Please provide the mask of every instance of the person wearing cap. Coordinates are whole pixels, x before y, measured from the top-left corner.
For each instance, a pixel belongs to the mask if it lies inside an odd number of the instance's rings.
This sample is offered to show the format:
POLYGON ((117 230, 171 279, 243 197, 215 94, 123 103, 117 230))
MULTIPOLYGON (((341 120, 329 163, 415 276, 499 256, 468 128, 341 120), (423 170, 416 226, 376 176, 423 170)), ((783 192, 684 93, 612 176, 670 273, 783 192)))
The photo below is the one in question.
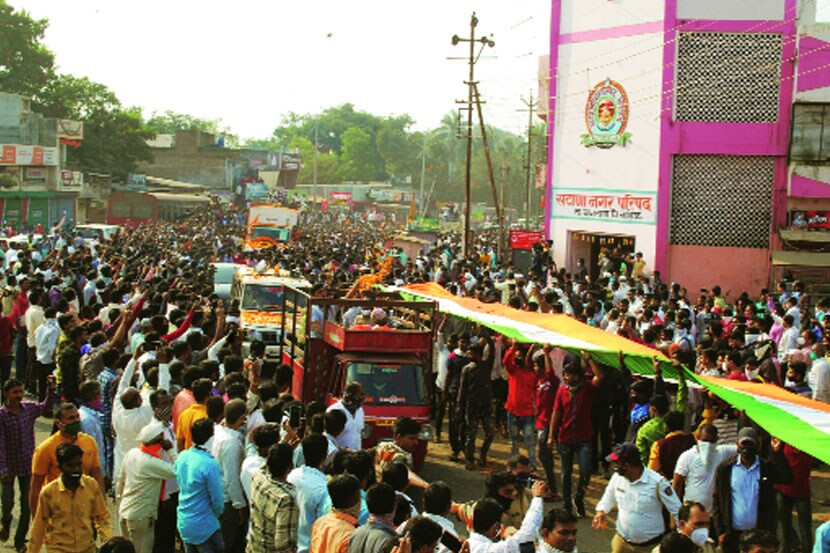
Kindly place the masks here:
POLYGON ((154 527, 156 522, 160 498, 164 495, 165 480, 175 477, 174 464, 161 458, 163 450, 171 454, 174 446, 167 436, 163 422, 154 420, 142 428, 137 437, 141 445, 128 451, 121 463, 119 472, 116 479, 116 496, 120 498, 120 505, 118 514, 121 533, 132 541, 136 548, 136 553, 152 553, 154 543, 154 527))
POLYGON ((663 515, 664 507, 676 521, 681 503, 669 482, 659 474, 643 466, 639 452, 632 443, 619 444, 607 460, 613 463, 615 472, 596 507, 596 514, 592 523, 593 529, 604 529, 607 525, 607 514, 616 506, 618 510, 616 533, 611 543, 612 553, 650 553, 667 531, 663 515))
POLYGON ((757 528, 776 528, 777 518, 775 484, 791 484, 793 480, 792 470, 782 453, 782 443, 776 438, 771 439, 771 451, 769 460, 761 459, 758 455, 760 444, 757 431, 751 427, 745 427, 738 433, 737 454, 723 462, 716 471, 712 517, 715 524, 715 529, 724 553, 734 553, 738 551, 738 542, 741 532, 757 528))

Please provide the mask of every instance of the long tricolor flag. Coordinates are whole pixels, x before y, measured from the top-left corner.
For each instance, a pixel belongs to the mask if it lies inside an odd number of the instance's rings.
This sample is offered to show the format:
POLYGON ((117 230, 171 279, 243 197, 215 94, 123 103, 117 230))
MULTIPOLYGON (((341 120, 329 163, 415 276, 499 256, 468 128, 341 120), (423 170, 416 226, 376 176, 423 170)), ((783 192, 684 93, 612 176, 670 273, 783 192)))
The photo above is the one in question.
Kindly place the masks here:
MULTIPOLYGON (((661 362, 664 375, 668 378, 676 378, 676 373, 668 358, 651 348, 580 322, 566 315, 546 314, 520 311, 499 303, 487 304, 474 299, 455 296, 436 283, 406 285, 395 289, 405 294, 437 302, 439 311, 480 324, 519 342, 549 344, 575 352, 586 350, 602 364, 618 367, 618 353, 623 352, 627 366, 633 373, 653 377, 652 360, 655 354, 661 362)), ((830 405, 798 396, 776 386, 757 383, 740 382, 719 378, 702 378, 686 370, 687 379, 707 388, 715 394, 740 410, 771 434, 825 462, 830 463, 830 405)))

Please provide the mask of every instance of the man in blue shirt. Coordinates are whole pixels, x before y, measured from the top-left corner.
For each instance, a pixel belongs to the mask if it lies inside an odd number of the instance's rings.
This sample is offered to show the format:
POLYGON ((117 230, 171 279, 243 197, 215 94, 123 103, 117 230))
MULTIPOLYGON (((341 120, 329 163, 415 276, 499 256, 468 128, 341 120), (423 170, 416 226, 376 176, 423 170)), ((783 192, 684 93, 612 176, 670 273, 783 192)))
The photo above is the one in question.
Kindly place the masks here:
POLYGON ((309 553, 312 525, 316 520, 330 511, 331 503, 328 493, 328 485, 327 478, 320 468, 327 456, 328 444, 326 437, 320 434, 312 434, 303 439, 301 444, 305 465, 292 470, 287 477, 287 481, 296 487, 297 494, 296 498, 300 513, 297 533, 298 553, 309 553))
POLYGON ((181 453, 177 459, 174 468, 179 488, 179 502, 177 510, 177 527, 185 546, 185 553, 224 553, 224 546, 219 519, 224 509, 224 499, 221 468, 205 445, 214 434, 214 422, 208 418, 192 423, 191 432, 194 446, 181 453))
POLYGON ((751 427, 745 427, 738 434, 738 454, 722 463, 717 470, 715 480, 714 504, 712 518, 719 541, 724 553, 738 553, 740 533, 758 528, 773 529, 777 527, 777 517, 774 484, 790 484, 793 480, 791 468, 782 452, 783 444, 776 438, 771 439, 769 461, 759 458, 760 441, 757 431, 751 427))

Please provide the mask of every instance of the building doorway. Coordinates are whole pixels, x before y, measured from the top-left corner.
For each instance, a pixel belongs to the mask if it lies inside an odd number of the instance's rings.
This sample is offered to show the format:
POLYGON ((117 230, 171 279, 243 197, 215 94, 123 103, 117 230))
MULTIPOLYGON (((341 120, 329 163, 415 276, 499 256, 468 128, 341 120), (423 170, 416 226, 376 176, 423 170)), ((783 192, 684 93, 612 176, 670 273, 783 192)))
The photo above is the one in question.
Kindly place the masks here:
POLYGON ((569 243, 567 261, 567 267, 569 271, 574 271, 577 266, 577 260, 582 259, 593 282, 602 277, 600 273, 600 264, 601 256, 610 258, 610 272, 619 271, 624 259, 636 251, 636 237, 632 235, 610 234, 585 231, 569 231, 569 243))

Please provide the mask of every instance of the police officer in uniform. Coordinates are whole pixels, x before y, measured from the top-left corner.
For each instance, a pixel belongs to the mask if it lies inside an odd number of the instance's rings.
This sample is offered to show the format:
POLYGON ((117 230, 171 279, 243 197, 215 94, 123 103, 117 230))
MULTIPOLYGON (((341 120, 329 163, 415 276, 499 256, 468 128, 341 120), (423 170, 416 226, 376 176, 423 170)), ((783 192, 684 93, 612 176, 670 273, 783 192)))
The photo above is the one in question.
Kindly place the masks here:
POLYGON ((613 462, 615 472, 597 506, 592 525, 595 529, 605 528, 607 524, 606 514, 616 506, 618 510, 616 533, 611 544, 613 553, 650 553, 668 530, 663 514, 664 506, 670 515, 676 519, 681 503, 669 482, 658 473, 643 466, 637 449, 632 443, 625 443, 618 446, 606 460, 613 462))

